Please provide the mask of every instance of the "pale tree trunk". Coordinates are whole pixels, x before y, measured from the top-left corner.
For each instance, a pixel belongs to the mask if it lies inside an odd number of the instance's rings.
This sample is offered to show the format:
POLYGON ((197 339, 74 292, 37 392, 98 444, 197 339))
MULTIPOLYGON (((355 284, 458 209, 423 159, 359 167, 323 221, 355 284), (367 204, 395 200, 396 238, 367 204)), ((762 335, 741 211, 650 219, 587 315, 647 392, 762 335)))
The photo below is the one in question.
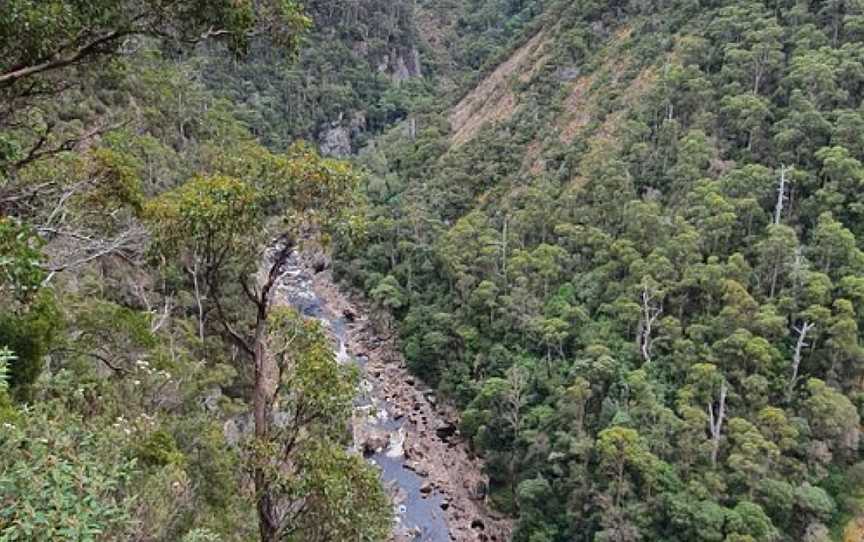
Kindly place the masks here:
POLYGON ((798 335, 795 350, 793 355, 792 372, 787 388, 787 396, 790 397, 799 378, 799 372, 803 349, 810 345, 806 341, 807 334, 815 328, 815 324, 805 321, 800 328, 798 327, 794 328, 798 335))
POLYGON ((784 204, 788 197, 786 194, 786 170, 785 165, 781 165, 781 172, 780 181, 778 189, 778 197, 775 205, 774 222, 773 220, 774 225, 780 225, 782 218, 782 213, 784 208, 784 204))
POLYGON ((776 291, 777 282, 778 282, 780 268, 780 264, 775 262, 772 271, 771 281, 769 295, 769 299, 773 299, 775 295, 776 291))
POLYGON ((204 317, 203 299, 201 293, 199 275, 199 262, 197 254, 194 258, 194 265, 190 268, 187 267, 187 271, 191 276, 193 283, 193 291, 197 307, 198 317, 198 334, 199 338, 203 343, 204 337, 204 328, 205 324, 204 317))
MULTIPOLYGON (((506 417, 514 433, 514 439, 518 440, 521 434, 522 416, 521 418, 522 409, 525 404, 525 394, 527 387, 527 375, 525 370, 518 367, 512 367, 507 373, 508 386, 505 399, 506 411, 506 417)), ((512 450, 508 467, 508 471, 511 492, 514 497, 516 496, 516 452, 512 450)))
POLYGON ((721 383, 720 396, 716 416, 715 416, 713 403, 708 405, 709 422, 712 442, 711 457, 712 466, 716 466, 719 450, 723 424, 725 416, 725 412, 727 389, 726 381, 721 383))
POLYGON ((642 313, 638 336, 638 341, 643 362, 647 364, 652 361, 651 354, 652 331, 654 323, 662 313, 662 306, 653 304, 654 298, 649 288, 645 285, 641 294, 642 306, 642 313))
MULTIPOLYGON (((786 194, 786 169, 784 164, 781 168, 781 172, 779 186, 777 191, 778 195, 775 207, 773 222, 774 225, 781 225, 782 217, 785 201, 789 198, 786 194)), ((773 299, 775 295, 780 271, 781 263, 775 260, 772 271, 769 295, 769 299, 773 299)))

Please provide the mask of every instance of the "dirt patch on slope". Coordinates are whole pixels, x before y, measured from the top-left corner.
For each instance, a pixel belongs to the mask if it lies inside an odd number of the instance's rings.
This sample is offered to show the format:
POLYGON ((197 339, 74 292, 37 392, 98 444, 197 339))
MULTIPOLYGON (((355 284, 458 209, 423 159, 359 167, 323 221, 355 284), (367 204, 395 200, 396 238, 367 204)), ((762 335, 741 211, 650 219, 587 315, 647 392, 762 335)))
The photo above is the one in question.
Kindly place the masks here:
MULTIPOLYGON (((535 175, 542 173, 545 169, 544 150, 555 144, 569 145, 580 136, 589 136, 586 130, 593 121, 600 119, 602 99, 609 93, 622 92, 622 88, 627 82, 622 80, 630 63, 628 57, 623 54, 622 48, 632 34, 632 29, 627 26, 618 30, 599 54, 602 59, 597 69, 591 73, 578 77, 571 83, 566 95, 561 104, 561 113, 552 126, 553 133, 557 134, 557 142, 551 143, 547 140, 535 140, 529 147, 522 164, 523 170, 535 175)), ((631 92, 631 88, 625 88, 623 94, 631 92)), ((629 104, 632 100, 625 98, 629 104)), ((607 120, 613 115, 608 115, 607 120)))
POLYGON ((563 107, 565 112, 565 120, 560 130, 559 138, 562 143, 567 144, 571 143, 579 132, 589 123, 592 117, 590 107, 586 107, 586 93, 592 86, 594 82, 594 76, 590 75, 577 79, 570 93, 563 103, 563 107))
MULTIPOLYGON (((570 144, 582 130, 596 115, 599 102, 603 92, 607 90, 614 91, 620 87, 622 76, 630 64, 630 60, 622 54, 622 47, 630 37, 632 33, 632 28, 625 27, 617 31, 603 54, 606 58, 598 70, 591 74, 580 78, 575 81, 569 94, 563 103, 564 114, 560 125, 559 140, 565 144, 570 144), (606 81, 603 88, 596 89, 594 84, 598 81, 606 81)), ((629 86, 624 93, 626 94, 632 90, 629 86)))
POLYGON ((617 134, 628 112, 636 105, 637 101, 652 89, 656 80, 656 71, 653 66, 642 69, 635 78, 628 82, 624 91, 616 103, 616 110, 607 115, 596 132, 592 135, 591 150, 608 149, 611 144, 617 146, 618 142, 617 134))
POLYGON ((469 141, 487 124, 505 121, 511 117, 516 108, 517 98, 511 88, 511 78, 517 74, 520 81, 527 82, 543 65, 547 58, 544 53, 549 41, 547 30, 541 30, 519 48, 455 106, 449 118, 453 134, 452 141, 454 145, 461 145, 469 141))
POLYGON ((864 516, 860 516, 853 519, 849 522, 844 530, 842 541, 844 542, 861 542, 864 538, 864 516))

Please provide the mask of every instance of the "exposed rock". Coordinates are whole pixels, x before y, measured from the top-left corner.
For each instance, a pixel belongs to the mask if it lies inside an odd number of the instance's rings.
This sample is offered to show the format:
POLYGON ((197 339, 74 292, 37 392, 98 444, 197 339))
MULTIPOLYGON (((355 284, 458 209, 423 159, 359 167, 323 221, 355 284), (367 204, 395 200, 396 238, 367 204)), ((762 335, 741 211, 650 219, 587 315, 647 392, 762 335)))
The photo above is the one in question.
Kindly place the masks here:
POLYGON ((416 542, 418 534, 416 528, 411 528, 403 527, 396 530, 393 534, 392 538, 392 542, 416 542))
POLYGON ((401 55, 397 57, 396 64, 393 71, 392 77, 395 83, 399 83, 403 82, 411 78, 411 74, 403 57, 401 55))
POLYGON ((223 395, 220 387, 214 387, 204 393, 201 401, 204 409, 210 412, 216 412, 219 407, 219 403, 223 395))
POLYGON ((329 267, 329 263, 325 258, 320 258, 315 261, 313 268, 316 274, 322 272, 329 267))
POLYGON ((239 444, 243 435, 241 426, 234 419, 230 419, 223 424, 223 433, 226 443, 230 446, 235 446, 239 444))
MULTIPOLYGON (((252 412, 247 412, 232 417, 223 424, 223 434, 226 441, 229 445, 234 446, 238 445, 254 433, 254 422, 252 412)), ((279 429, 286 428, 293 418, 286 412, 282 411, 278 411, 273 413, 273 426, 279 429)))
POLYGON ((602 39, 606 39, 611 34, 608 28, 602 21, 598 20, 591 23, 591 29, 593 33, 597 36, 602 39))
POLYGON ((469 488, 469 497, 474 500, 484 500, 488 492, 488 485, 484 482, 477 482, 474 486, 469 488))
POLYGON ((390 442, 390 436, 386 431, 374 428, 364 426, 357 432, 361 433, 357 437, 357 445, 365 456, 369 456, 380 453, 388 447, 390 442))
POLYGON ((319 137, 320 145, 320 152, 324 155, 339 157, 344 157, 350 155, 352 150, 350 133, 349 129, 336 123, 336 125, 322 131, 319 137))
POLYGON ((391 499, 393 505, 397 506, 402 505, 406 501, 407 497, 407 493, 403 487, 399 486, 395 486, 390 492, 391 499))
POLYGON ((445 422, 444 424, 435 429, 436 434, 441 440, 446 441, 451 437, 457 432, 457 428, 453 423, 445 422))
POLYGON ((578 78, 581 73, 581 69, 579 67, 572 66, 568 67, 561 67, 557 69, 556 75, 557 79, 561 81, 567 82, 572 81, 578 78))
POLYGON ((389 69, 390 63, 390 59, 389 55, 384 55, 381 60, 377 66, 377 71, 380 73, 384 73, 389 69))
MULTIPOLYGON (((364 302, 349 299, 334 286, 329 269, 312 277, 314 288, 330 318, 342 318, 348 309, 356 315, 355 324, 347 326, 345 338, 349 351, 365 356, 364 371, 374 390, 369 396, 387 403, 391 417, 405 416, 402 426, 405 432, 403 467, 422 477, 424 490, 436 512, 444 516, 452 540, 465 541, 485 539, 503 541, 511 539, 511 527, 508 519, 493 515, 484 505, 488 479, 483 473, 482 461, 472 455, 458 434, 459 419, 456 411, 440 397, 436 397, 434 406, 423 392, 423 383, 408 373, 395 336, 383 337, 366 315, 370 312, 364 302), (472 528, 471 522, 479 518, 483 524, 483 530, 472 528), (441 498, 436 501, 433 494, 441 498)), ((409 535, 412 524, 397 529, 396 540, 417 540, 409 535)), ((385 442, 383 438, 370 443, 371 449, 384 449, 385 442)), ((357 449, 361 448, 355 426, 355 441, 357 449)))
POLYGON ((429 476, 428 470, 423 467, 419 462, 415 461, 407 461, 404 465, 405 469, 415 472, 419 476, 425 478, 429 476))
POLYGON ((352 52, 357 56, 361 57, 365 57, 368 55, 369 47, 368 42, 362 40, 355 42, 352 46, 352 52))
POLYGON ((377 66, 377 71, 381 73, 389 73, 393 82, 398 84, 413 78, 418 78, 423 76, 423 70, 419 51, 416 47, 409 50, 391 50, 389 54, 385 54, 381 59, 377 66))
POLYGON ((416 47, 412 47, 410 61, 408 65, 409 71, 413 77, 417 77, 419 78, 423 77, 423 71, 419 51, 416 47))

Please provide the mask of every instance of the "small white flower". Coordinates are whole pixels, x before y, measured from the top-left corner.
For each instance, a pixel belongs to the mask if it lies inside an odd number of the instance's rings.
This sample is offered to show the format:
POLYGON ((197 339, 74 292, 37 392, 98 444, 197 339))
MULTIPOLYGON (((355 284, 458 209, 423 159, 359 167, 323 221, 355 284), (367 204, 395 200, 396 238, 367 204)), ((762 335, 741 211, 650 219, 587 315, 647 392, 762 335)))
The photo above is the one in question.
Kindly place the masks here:
POLYGON ((136 386, 140 385, 141 384, 140 380, 133 380, 133 384, 136 386))

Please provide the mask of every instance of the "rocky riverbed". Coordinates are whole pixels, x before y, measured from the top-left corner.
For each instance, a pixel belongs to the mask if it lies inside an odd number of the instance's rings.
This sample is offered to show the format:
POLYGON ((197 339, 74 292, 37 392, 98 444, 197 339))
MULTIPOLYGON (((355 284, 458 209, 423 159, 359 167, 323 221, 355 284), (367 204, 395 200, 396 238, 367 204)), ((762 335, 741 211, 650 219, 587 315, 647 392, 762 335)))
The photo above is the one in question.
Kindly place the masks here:
POLYGON ((457 413, 438 399, 434 392, 408 373, 394 337, 381 336, 372 320, 367 305, 360 299, 347 295, 335 285, 330 272, 320 256, 295 256, 278 288, 281 296, 308 316, 321 319, 330 329, 339 360, 345 363, 358 363, 361 369, 361 381, 354 413, 354 448, 379 467, 394 502, 394 541, 506 541, 510 539, 510 521, 485 507, 488 479, 483 473, 482 461, 472 455, 459 433, 457 413))

